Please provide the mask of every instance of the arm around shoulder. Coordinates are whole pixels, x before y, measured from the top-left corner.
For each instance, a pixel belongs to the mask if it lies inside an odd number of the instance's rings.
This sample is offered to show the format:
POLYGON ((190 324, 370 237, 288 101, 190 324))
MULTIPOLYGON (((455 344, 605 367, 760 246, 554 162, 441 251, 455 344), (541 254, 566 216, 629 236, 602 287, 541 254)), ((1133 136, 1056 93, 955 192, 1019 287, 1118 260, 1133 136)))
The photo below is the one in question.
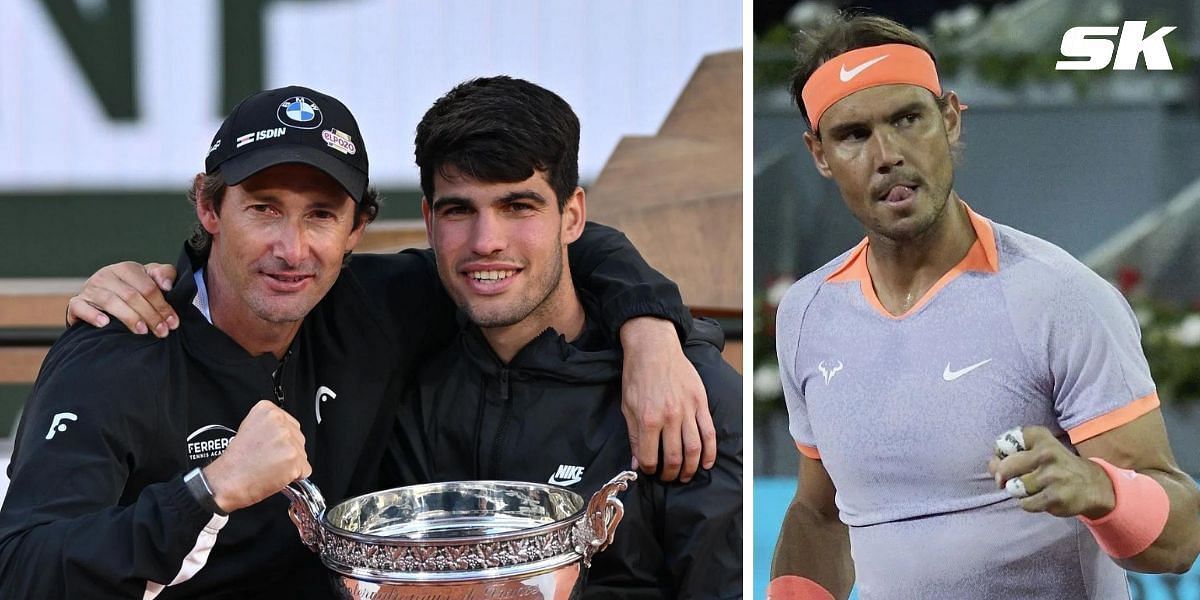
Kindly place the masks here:
POLYGON ((572 275, 576 285, 587 290, 599 299, 603 317, 608 328, 615 332, 628 320, 640 316, 651 316, 666 319, 674 324, 682 339, 686 338, 691 326, 690 314, 683 302, 677 286, 647 263, 624 234, 616 229, 588 221, 581 237, 569 246, 568 253, 572 275))

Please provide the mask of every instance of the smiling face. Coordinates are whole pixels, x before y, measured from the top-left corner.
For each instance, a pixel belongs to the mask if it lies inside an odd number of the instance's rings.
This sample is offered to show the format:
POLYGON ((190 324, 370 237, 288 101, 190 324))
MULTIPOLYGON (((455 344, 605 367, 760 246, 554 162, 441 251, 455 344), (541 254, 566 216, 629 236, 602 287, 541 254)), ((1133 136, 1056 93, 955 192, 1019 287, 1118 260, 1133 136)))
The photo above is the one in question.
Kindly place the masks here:
POLYGON ((364 228, 355 226, 355 202, 341 186, 325 173, 308 165, 286 164, 269 168, 227 188, 218 213, 207 200, 196 205, 201 224, 214 237, 207 265, 210 298, 215 320, 233 327, 259 327, 282 324, 298 324, 329 290, 339 275, 344 254, 355 246, 364 228))
POLYGON ((928 231, 938 222, 946 207, 953 183, 952 145, 958 140, 960 106, 953 92, 948 93, 946 106, 940 109, 929 90, 913 85, 895 84, 868 88, 854 93, 832 105, 822 116, 818 125, 819 137, 806 132, 805 141, 821 174, 834 180, 852 214, 871 232, 898 241, 915 239, 928 231))
POLYGON ((554 192, 541 170, 522 182, 488 183, 471 178, 452 168, 439 170, 433 181, 434 198, 422 204, 430 242, 435 252, 440 277, 450 296, 475 324, 485 329, 507 327, 531 320, 551 325, 557 308, 574 296, 564 268, 566 245, 578 238, 583 228, 583 190, 577 188, 560 213, 554 192))

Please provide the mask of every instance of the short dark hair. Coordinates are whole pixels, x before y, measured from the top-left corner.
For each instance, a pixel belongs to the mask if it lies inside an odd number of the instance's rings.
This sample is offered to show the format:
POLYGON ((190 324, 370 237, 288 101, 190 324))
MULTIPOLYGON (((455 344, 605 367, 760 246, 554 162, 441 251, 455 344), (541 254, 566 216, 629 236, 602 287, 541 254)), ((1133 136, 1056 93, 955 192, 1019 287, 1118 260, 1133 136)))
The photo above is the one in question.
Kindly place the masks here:
MULTIPOLYGON (((812 75, 822 64, 839 55, 856 49, 894 43, 914 46, 928 53, 937 67, 937 58, 929 44, 919 36, 899 23, 881 16, 858 14, 845 10, 812 31, 802 31, 797 34, 795 43, 796 65, 792 73, 791 92, 794 102, 799 108, 807 125, 809 117, 801 96, 804 86, 812 75)), ((942 98, 936 98, 939 108, 944 107, 945 99, 944 94, 942 98)))
MULTIPOLYGON (((219 168, 211 174, 202 173, 193 178, 193 184, 189 189, 187 195, 190 203, 195 207, 200 198, 206 198, 212 203, 213 209, 218 215, 226 191, 227 185, 219 168)), ((373 186, 369 186, 363 196, 361 202, 356 203, 354 218, 356 228, 370 223, 377 217, 382 197, 373 186)), ((193 225, 193 230, 188 242, 189 246, 197 255, 206 258, 211 250, 212 235, 198 222, 193 225)))
POLYGON ((569 104, 553 92, 527 81, 506 76, 471 79, 456 86, 436 101, 425 114, 416 128, 415 156, 420 172, 421 189, 427 202, 433 202, 435 174, 446 175, 449 167, 483 182, 518 182, 529 178, 538 170, 543 171, 556 196, 560 212, 578 185, 579 121, 569 104))

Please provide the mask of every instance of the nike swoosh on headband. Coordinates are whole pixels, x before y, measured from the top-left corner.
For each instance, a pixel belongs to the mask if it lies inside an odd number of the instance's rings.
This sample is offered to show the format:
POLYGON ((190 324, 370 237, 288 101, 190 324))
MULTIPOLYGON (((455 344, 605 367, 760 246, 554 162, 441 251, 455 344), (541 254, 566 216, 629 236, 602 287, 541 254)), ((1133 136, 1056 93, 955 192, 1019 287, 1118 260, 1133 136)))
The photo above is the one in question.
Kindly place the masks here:
POLYGON ((848 71, 843 64, 841 67, 839 74, 840 81, 844 83, 850 81, 866 69, 888 57, 890 55, 886 54, 867 61, 848 71))

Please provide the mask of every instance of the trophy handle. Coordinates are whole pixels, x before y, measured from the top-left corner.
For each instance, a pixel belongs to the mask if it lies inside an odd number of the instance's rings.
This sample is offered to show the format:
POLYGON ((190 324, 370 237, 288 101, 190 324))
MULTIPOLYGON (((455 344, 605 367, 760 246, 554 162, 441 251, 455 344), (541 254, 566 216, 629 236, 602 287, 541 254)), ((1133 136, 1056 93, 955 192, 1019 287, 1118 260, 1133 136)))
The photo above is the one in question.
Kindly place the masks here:
POLYGON ((627 489, 629 482, 635 480, 637 476, 636 472, 624 471, 612 479, 593 495, 588 504, 584 516, 576 526, 578 538, 575 550, 582 555, 584 567, 590 567, 592 557, 612 543, 616 529, 624 514, 623 503, 614 495, 627 489))
POLYGON ((314 552, 321 553, 322 528, 321 521, 326 509, 326 503, 318 487, 305 477, 287 485, 282 491, 290 499, 289 515, 299 532, 302 541, 314 552))

